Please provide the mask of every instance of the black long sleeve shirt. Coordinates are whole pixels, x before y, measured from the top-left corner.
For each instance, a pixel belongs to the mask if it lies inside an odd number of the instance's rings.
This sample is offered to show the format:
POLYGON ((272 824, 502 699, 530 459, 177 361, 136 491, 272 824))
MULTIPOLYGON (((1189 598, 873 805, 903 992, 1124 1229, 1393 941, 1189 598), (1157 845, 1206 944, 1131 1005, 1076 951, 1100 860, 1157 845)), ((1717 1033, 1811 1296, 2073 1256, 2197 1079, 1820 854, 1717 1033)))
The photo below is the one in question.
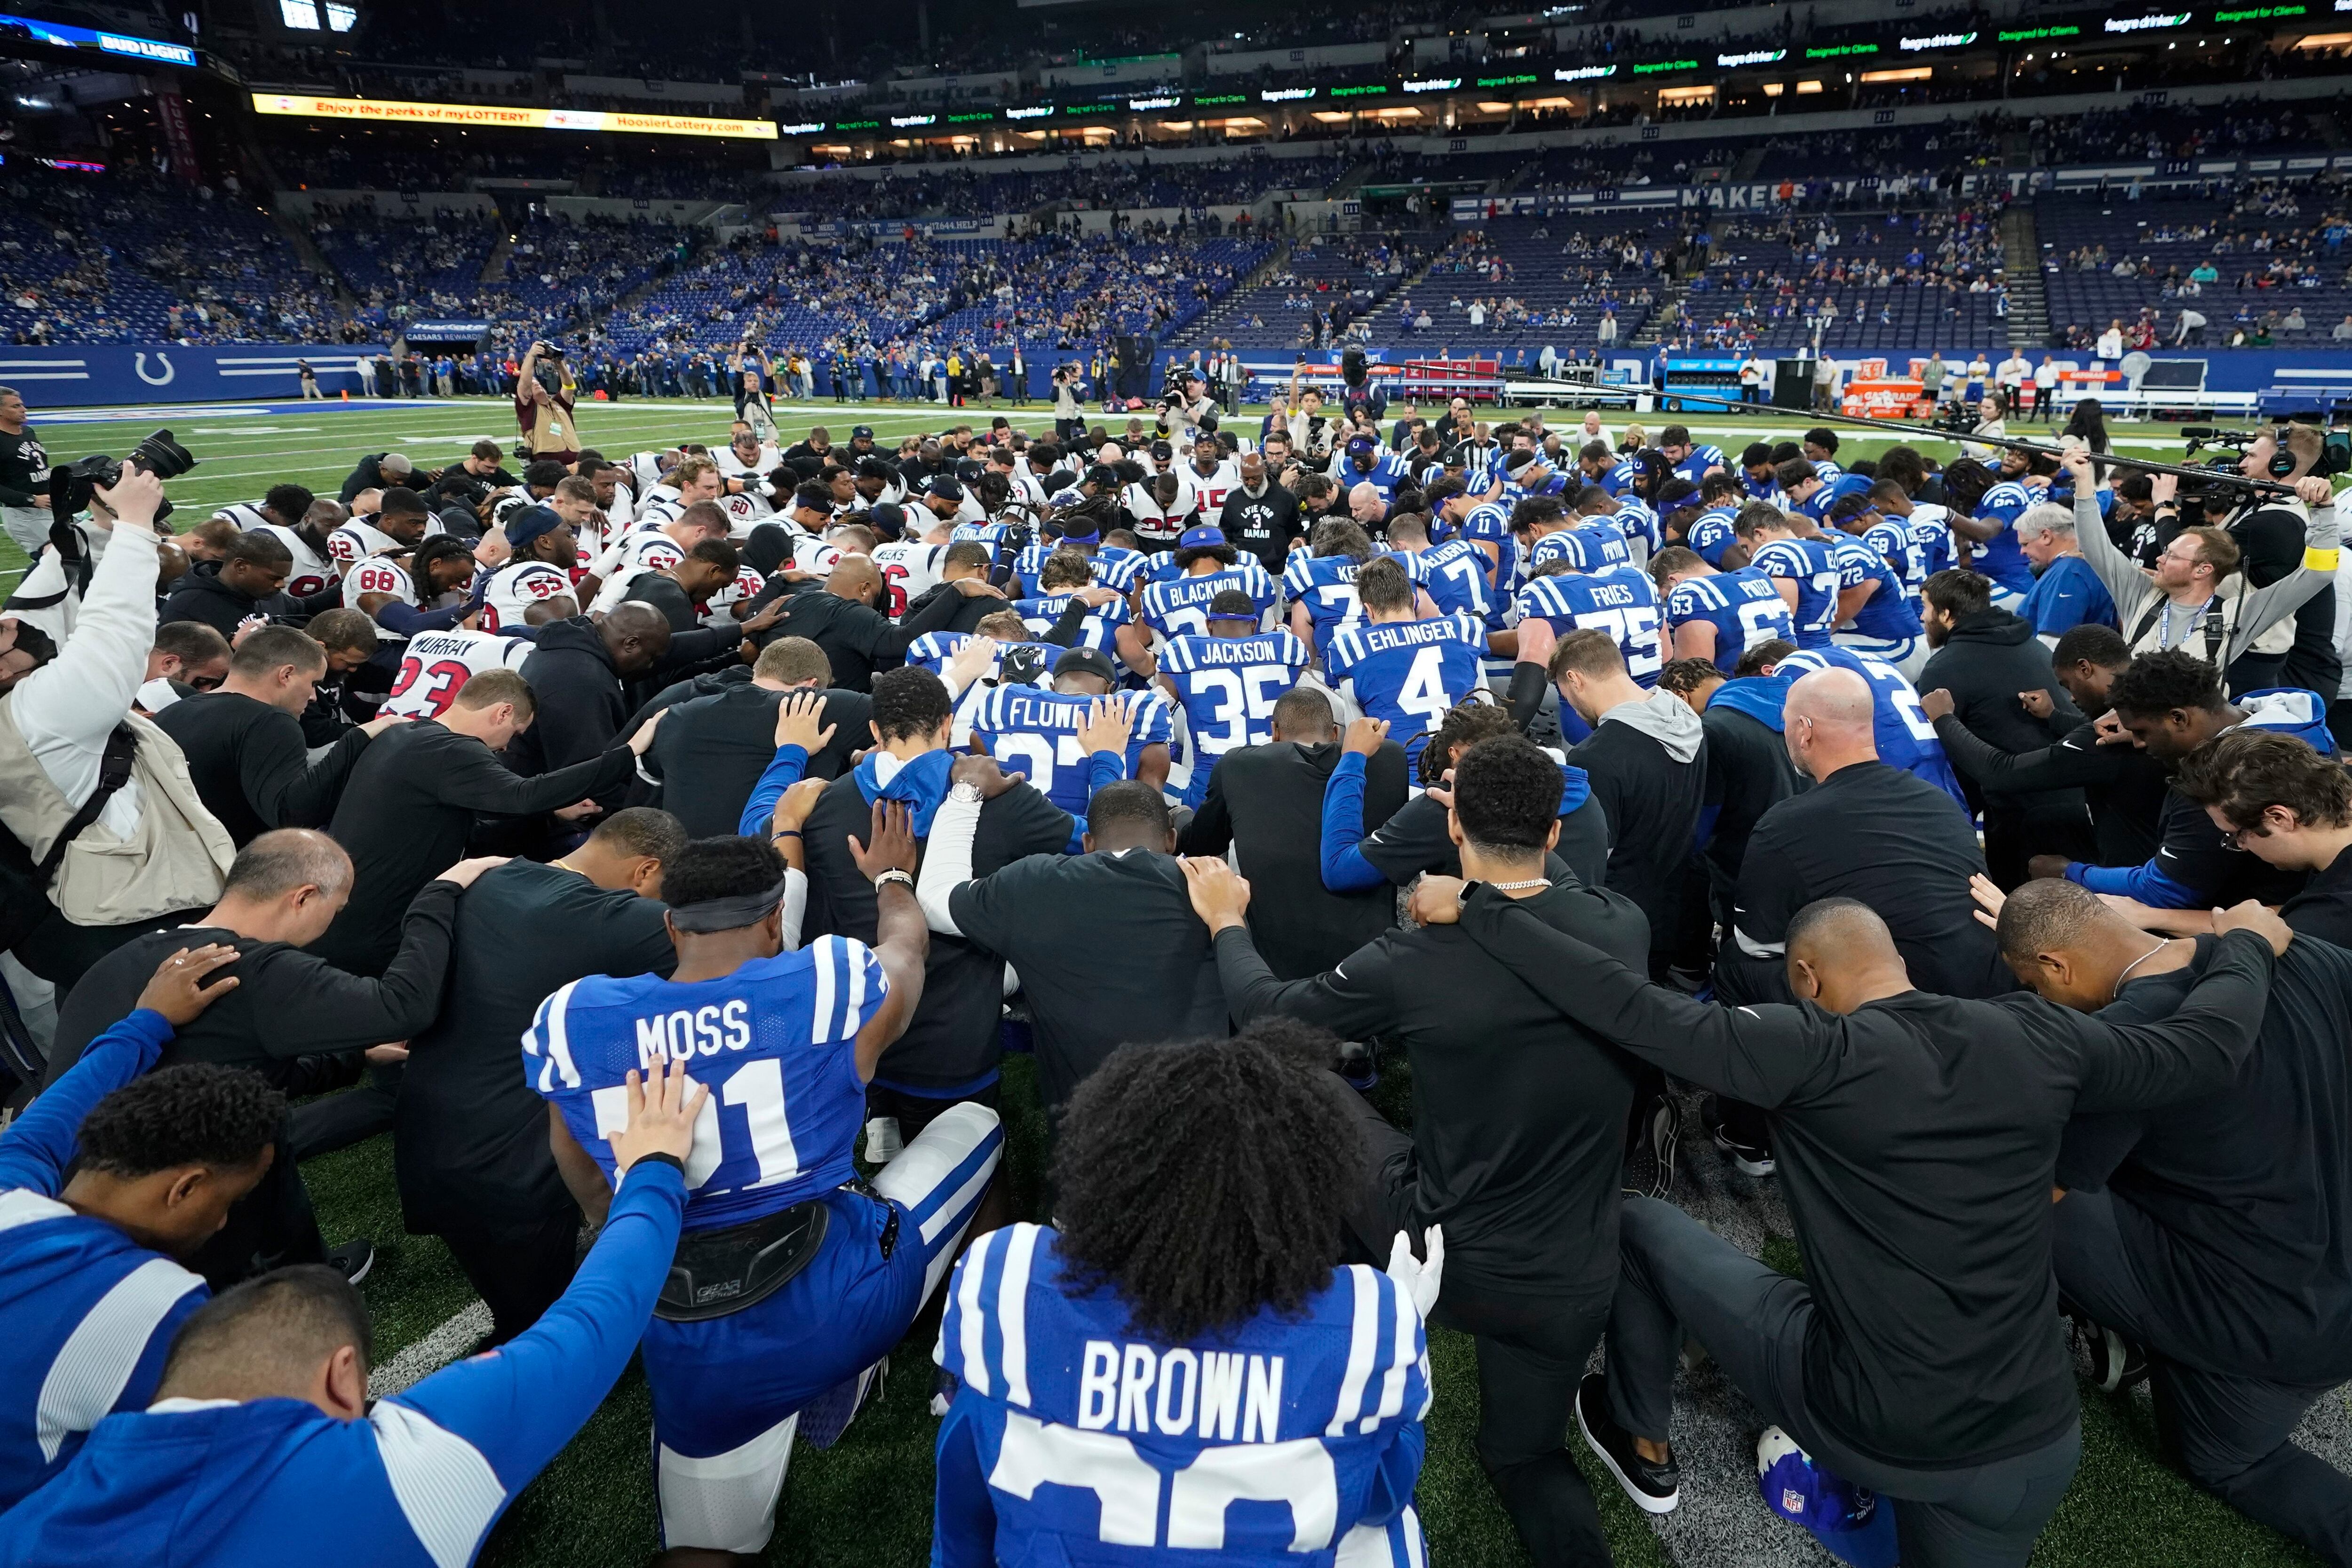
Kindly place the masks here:
POLYGON ((356 877, 351 900, 315 948, 320 956, 355 973, 379 973, 394 948, 397 921, 415 890, 463 857, 476 815, 522 817, 568 805, 617 785, 630 776, 635 758, 625 744, 571 766, 527 779, 511 772, 480 742, 428 719, 389 730, 368 747, 353 769, 328 830, 352 858, 356 877))
POLYGON ((2060 1336, 2050 1247, 2053 1187, 2063 1129, 2074 1111, 2157 1107, 2226 1085, 2252 1050, 2274 962, 2266 942, 2247 932, 2221 938, 2198 985, 2161 1024, 2120 1026, 2073 1013, 2025 993, 1979 1002, 1908 990, 1840 1016, 1808 1004, 1727 1007, 1690 1000, 1487 889, 1476 889, 1463 908, 1461 932, 1560 1015, 1661 1069, 1771 1112, 1773 1148, 1816 1309, 1803 1355, 1808 1407, 1825 1430, 1862 1457, 1910 1468, 1958 1468, 2025 1453, 2059 1438, 2079 1417, 2071 1359, 2060 1336))
MULTIPOLYGON (((1416 1231, 1434 1223, 1445 1226, 1447 1281, 1514 1295, 1602 1290, 1616 1278, 1624 1123, 1633 1100, 1633 1063, 1514 979, 1510 971, 1454 925, 1391 930, 1321 975, 1284 983, 1271 973, 1244 929, 1221 931, 1214 944, 1227 1004, 1240 1025, 1270 1013, 1297 1017, 1352 1038, 1380 1031, 1402 1037, 1412 1062, 1414 1155, 1409 1187, 1416 1231)), ((1582 938, 1638 970, 1646 964, 1651 933, 1636 905, 1601 887, 1556 886, 1523 901, 1536 921, 1582 938)))
POLYGON ((2161 763, 2135 745, 2099 745, 2093 722, 2077 724, 2055 742, 2022 752, 2007 752, 1981 738, 1952 714, 1933 721, 1948 759, 1959 773, 1994 796, 2082 788, 2092 814, 2095 839, 2102 865, 2132 865, 2154 855, 2160 841, 2158 821, 2168 783, 2161 763))
POLYGON ((182 750, 199 796, 240 847, 268 830, 288 826, 321 826, 331 819, 347 778, 372 737, 358 729, 350 730, 314 763, 309 760, 300 721, 281 710, 241 693, 215 690, 195 693, 163 710, 155 721, 182 750))
MULTIPOLYGON (((868 692, 875 672, 902 665, 908 644, 925 633, 947 628, 963 605, 980 602, 952 589, 919 610, 911 610, 898 626, 867 605, 822 591, 790 593, 784 614, 765 636, 767 640, 787 636, 804 637, 817 645, 828 657, 835 685, 849 691, 868 692)), ((785 596, 775 581, 751 603, 754 613, 774 598, 785 596)), ((1003 602, 982 597, 991 608, 1005 608, 1003 602)))

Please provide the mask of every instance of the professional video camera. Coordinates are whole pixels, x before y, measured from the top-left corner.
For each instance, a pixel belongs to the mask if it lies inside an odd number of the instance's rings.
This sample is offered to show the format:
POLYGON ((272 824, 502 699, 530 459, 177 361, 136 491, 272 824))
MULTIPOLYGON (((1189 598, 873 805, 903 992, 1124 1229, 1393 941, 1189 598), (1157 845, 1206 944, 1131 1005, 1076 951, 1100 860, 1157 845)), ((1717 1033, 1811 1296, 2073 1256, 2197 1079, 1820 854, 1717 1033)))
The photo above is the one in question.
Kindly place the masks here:
MULTIPOLYGON (((69 528, 76 516, 88 508, 97 487, 111 489, 120 483, 126 463, 166 481, 197 467, 197 460, 175 441, 169 428, 159 430, 142 441, 126 458, 118 460, 105 454, 90 455, 72 463, 52 466, 47 480, 54 526, 69 528)), ((172 513, 169 500, 159 504, 157 521, 172 513)))
POLYGON ((1930 421, 1930 427, 1937 431, 1965 436, 1974 433, 1977 421, 1971 410, 1960 404, 1938 404, 1930 421))

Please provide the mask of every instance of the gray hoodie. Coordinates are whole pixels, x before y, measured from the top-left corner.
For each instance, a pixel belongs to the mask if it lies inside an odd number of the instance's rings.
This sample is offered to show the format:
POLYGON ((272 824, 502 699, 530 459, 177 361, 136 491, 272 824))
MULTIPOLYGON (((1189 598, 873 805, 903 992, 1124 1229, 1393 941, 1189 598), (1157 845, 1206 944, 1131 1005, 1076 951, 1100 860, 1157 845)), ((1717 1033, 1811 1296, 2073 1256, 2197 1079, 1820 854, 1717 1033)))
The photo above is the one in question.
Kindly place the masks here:
POLYGON ((1625 702, 1602 713, 1601 722, 1623 722, 1655 740, 1677 763, 1689 763, 1698 754, 1705 732, 1700 718, 1682 700, 1664 690, 1652 690, 1638 700, 1625 702))

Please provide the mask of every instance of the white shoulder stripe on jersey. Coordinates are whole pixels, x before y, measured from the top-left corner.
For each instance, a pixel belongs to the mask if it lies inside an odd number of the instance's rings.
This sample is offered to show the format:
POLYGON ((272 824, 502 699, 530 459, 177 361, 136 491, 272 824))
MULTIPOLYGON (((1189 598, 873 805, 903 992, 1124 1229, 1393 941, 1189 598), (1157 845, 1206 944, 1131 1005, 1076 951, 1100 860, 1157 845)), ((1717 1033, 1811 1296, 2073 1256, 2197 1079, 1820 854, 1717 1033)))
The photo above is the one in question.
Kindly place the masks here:
POLYGON ((819 939, 813 952, 814 999, 812 1018, 812 1044, 825 1044, 834 1038, 835 1007, 837 983, 835 969, 839 958, 839 940, 829 935, 819 939))
POLYGON ((992 1386, 985 1354, 985 1321, 980 1309, 983 1279, 991 1252, 1003 1231, 983 1233, 968 1252, 962 1265, 963 1279, 959 1283, 956 1306, 960 1320, 962 1368, 961 1376, 978 1394, 990 1395, 992 1386))
POLYGON ((1026 1296, 1039 1230, 1034 1224, 1012 1226, 1007 1254, 997 1292, 996 1315, 1002 1337, 1005 1398, 1008 1403, 1027 1407, 1031 1403, 1026 1358, 1025 1322, 1026 1296))
POLYGON ((0 1232, 42 1221, 73 1216, 74 1212, 69 1206, 28 1189, 18 1188, 0 1193, 0 1232))
POLYGON ((152 1258, 121 1279, 88 1311, 61 1347, 42 1384, 36 1411, 37 1435, 45 1460, 55 1460, 67 1435, 89 1430, 111 1410, 164 1316, 180 1299, 203 1286, 203 1279, 168 1258, 152 1258))
POLYGON ((467 1568, 507 1496, 488 1459, 470 1443, 394 1399, 375 1405, 368 1419, 375 1433, 378 1455, 407 1524, 437 1568, 467 1568))
POLYGON ((1334 1415, 1326 1428, 1326 1436, 1339 1436, 1361 1413, 1363 1395, 1372 1368, 1379 1331, 1379 1289, 1375 1272, 1364 1266, 1349 1266, 1347 1270, 1353 1290, 1349 1352, 1334 1415))
POLYGON ((579 981, 575 980, 563 985, 548 999, 546 1017, 547 1037, 550 1059, 541 1071, 540 1087, 542 1092, 551 1089, 551 1075, 560 1076, 563 1088, 578 1089, 583 1081, 574 1063, 568 1043, 568 1005, 579 981))
POLYGON ((1369 1435, 1383 1421, 1402 1415, 1408 1376, 1420 1359, 1413 1354, 1413 1332, 1420 1321, 1404 1291, 1389 1282, 1385 1292, 1393 1301, 1394 1339, 1391 1358, 1384 1377, 1380 1405, 1375 1413, 1365 1417, 1359 1430, 1369 1435))
POLYGON ((844 1040, 853 1038, 860 1026, 860 1016, 865 1005, 867 982, 867 952, 862 946, 854 948, 845 942, 840 942, 840 953, 848 975, 840 1035, 844 1040))

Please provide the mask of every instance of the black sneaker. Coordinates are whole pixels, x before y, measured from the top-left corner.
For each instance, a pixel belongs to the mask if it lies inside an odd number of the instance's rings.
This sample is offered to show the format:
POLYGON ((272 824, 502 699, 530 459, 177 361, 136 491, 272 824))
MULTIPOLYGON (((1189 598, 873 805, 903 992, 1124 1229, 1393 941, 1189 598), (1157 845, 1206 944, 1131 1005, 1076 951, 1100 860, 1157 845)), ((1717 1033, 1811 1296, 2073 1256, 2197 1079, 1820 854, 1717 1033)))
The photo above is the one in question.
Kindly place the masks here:
POLYGON ((1702 1107, 1701 1120, 1715 1146, 1728 1158, 1739 1172, 1754 1179, 1774 1175, 1777 1168, 1776 1161, 1769 1145, 1748 1143, 1733 1137, 1725 1130, 1717 1102, 1711 1095, 1702 1107))
POLYGON ((1633 1436, 1616 1423, 1607 1410, 1605 1373, 1590 1373, 1581 1381, 1576 1401, 1576 1421, 1589 1448, 1606 1467, 1629 1499, 1645 1512, 1661 1515, 1674 1510, 1678 1503, 1679 1467, 1671 1456, 1661 1464, 1643 1458, 1635 1448, 1633 1436))
POLYGON ((2104 1394, 2119 1395, 2147 1377, 2149 1369, 2145 1349, 2112 1329, 2100 1324, 2081 1313, 2071 1313, 2070 1320, 2076 1342, 2087 1350, 2091 1381, 2104 1394))
POLYGON ((327 1262, 342 1274, 349 1282, 356 1286, 365 1279, 372 1269, 375 1258, 375 1250, 371 1240, 361 1237, 329 1249, 327 1262))

